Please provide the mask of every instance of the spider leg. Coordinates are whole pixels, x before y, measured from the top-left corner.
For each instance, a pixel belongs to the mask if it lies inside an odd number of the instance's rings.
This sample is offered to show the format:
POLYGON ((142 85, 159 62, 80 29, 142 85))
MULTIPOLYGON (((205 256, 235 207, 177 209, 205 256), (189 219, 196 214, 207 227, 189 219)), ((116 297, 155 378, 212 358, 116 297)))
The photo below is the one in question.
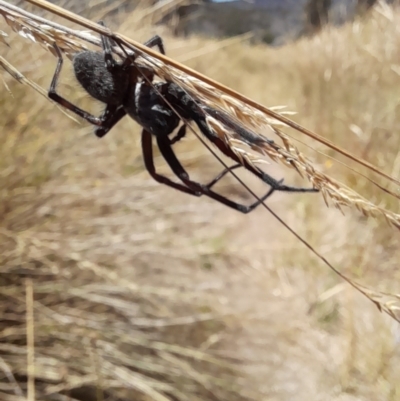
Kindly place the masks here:
MULTIPOLYGON (((272 194, 275 190, 275 188, 271 188, 264 196, 249 206, 237 203, 213 191, 206 185, 201 184, 191 180, 189 176, 177 158, 169 142, 168 138, 162 137, 157 137, 157 143, 164 158, 174 173, 187 187, 196 192, 199 192, 221 203, 242 213, 247 214, 253 210, 272 194)), ((222 173, 224 176, 225 172, 222 173)))
POLYGON ((247 160, 243 159, 244 160, 240 161, 236 154, 218 137, 210 131, 206 122, 204 118, 200 117, 198 113, 193 113, 193 119, 196 123, 202 132, 210 141, 216 145, 221 152, 235 161, 240 164, 258 177, 263 181, 269 185, 275 190, 279 191, 292 192, 319 192, 319 190, 314 188, 295 187, 291 186, 283 185, 282 182, 275 179, 266 173, 250 164, 247 160))
POLYGON ((227 168, 226 168, 220 173, 210 182, 206 185, 209 189, 213 186, 219 181, 229 172, 240 167, 244 167, 240 164, 236 164, 232 166, 227 168))
MULTIPOLYGON (((206 185, 209 189, 213 186, 219 181, 229 172, 240 167, 244 167, 239 163, 225 169, 220 173, 211 181, 206 185)), ((170 141, 170 145, 174 144, 184 137, 185 137, 186 133, 186 129, 187 127, 185 123, 179 130, 177 134, 170 141)))
POLYGON ((144 43, 144 45, 151 48, 154 47, 158 47, 159 50, 161 54, 166 55, 165 50, 162 38, 158 35, 155 35, 144 43))
POLYGON ((182 192, 192 195, 197 196, 202 196, 202 191, 194 190, 183 185, 175 182, 164 176, 157 173, 155 168, 154 161, 153 153, 152 134, 145 130, 143 130, 141 139, 142 141, 142 150, 144 161, 145 166, 147 170, 153 179, 159 183, 164 184, 182 192))
MULTIPOLYGON (((145 46, 150 48, 157 47, 158 47, 159 50, 161 54, 166 55, 165 50, 162 38, 158 35, 155 35, 144 43, 145 46)), ((117 43, 122 49, 126 55, 126 56, 130 58, 133 62, 137 56, 131 52, 129 55, 123 47, 122 43, 119 43, 119 40, 117 43)), ((104 27, 104 22, 103 25, 104 27)))
MULTIPOLYGON (((126 57, 121 64, 125 67, 132 65, 134 65, 137 55, 132 51, 128 53, 123 44, 118 40, 114 41, 120 48, 124 53, 126 57)), ((158 47, 161 54, 165 55, 165 50, 161 36, 156 35, 144 43, 144 45, 150 48, 154 47, 158 47)), ((139 73, 138 77, 142 76, 146 80, 153 83, 154 76, 155 74, 153 69, 149 67, 145 66, 136 66, 139 73)), ((102 36, 103 49, 105 50, 105 46, 108 46, 109 51, 111 55, 110 38, 106 38, 107 40, 102 36)), ((104 26, 104 24, 101 20, 99 23, 104 26)))
POLYGON ((104 136, 114 125, 118 123, 121 118, 125 116, 126 113, 122 106, 108 105, 103 113, 99 118, 81 109, 56 93, 56 89, 63 63, 63 60, 61 52, 57 44, 54 44, 54 48, 58 57, 58 62, 48 93, 49 98, 50 98, 62 106, 76 114, 97 127, 94 133, 99 137, 104 136))
POLYGON ((186 133, 186 124, 184 124, 179 130, 175 136, 171 139, 170 138, 170 143, 171 145, 174 144, 179 141, 183 138, 185 137, 186 133))
MULTIPOLYGON (((155 173, 155 169, 153 161, 152 138, 152 136, 147 133, 142 134, 142 145, 143 155, 147 156, 145 163, 149 162, 149 164, 146 164, 146 169, 153 174, 155 173), (146 138, 144 139, 143 135, 146 135, 146 138), (149 143, 145 143, 146 140, 149 143)), ((207 188, 211 188, 229 172, 243 166, 240 164, 236 164, 233 166, 227 168, 220 173, 211 181, 206 185, 207 188)), ((170 144, 172 145, 177 142, 184 137, 184 133, 186 133, 186 125, 183 125, 178 132, 175 137, 170 140, 170 144)), ((163 180, 168 178, 164 177, 163 176, 163 180)), ((174 181, 174 185, 176 184, 174 181)))
MULTIPOLYGON (((110 71, 114 70, 118 65, 112 55, 111 45, 111 41, 108 37, 104 35, 99 35, 101 36, 102 48, 104 52, 104 58, 107 69, 110 71)), ((105 22, 101 20, 97 22, 99 23, 98 24, 104 27, 106 27, 104 23, 105 22)))
POLYGON ((94 132, 97 137, 101 138, 107 134, 126 114, 126 112, 123 106, 107 105, 106 108, 100 118, 103 122, 102 126, 97 126, 94 132))
POLYGON ((81 109, 70 102, 56 93, 56 89, 57 85, 60 75, 63 63, 63 58, 60 49, 56 43, 54 43, 53 47, 55 51, 58 58, 58 62, 56 68, 50 87, 48 93, 49 98, 58 103, 65 108, 76 114, 84 119, 90 123, 97 126, 102 127, 104 123, 102 119, 91 114, 81 109))

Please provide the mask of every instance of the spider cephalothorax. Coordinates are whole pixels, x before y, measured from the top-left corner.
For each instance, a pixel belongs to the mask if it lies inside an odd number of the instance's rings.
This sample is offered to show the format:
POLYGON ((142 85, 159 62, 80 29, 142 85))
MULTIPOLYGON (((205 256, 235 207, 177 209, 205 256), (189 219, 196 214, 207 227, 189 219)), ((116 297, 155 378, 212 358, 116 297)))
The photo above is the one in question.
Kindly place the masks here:
MULTIPOLYGON (((61 52, 57 45, 53 45, 59 60, 49 91, 49 97, 94 125, 96 136, 102 137, 127 114, 142 127, 142 148, 145 166, 152 177, 159 182, 186 193, 197 196, 205 195, 243 213, 249 213, 276 190, 291 192, 318 192, 313 188, 298 188, 284 185, 253 165, 239 158, 213 131, 207 124, 206 113, 213 114, 223 120, 229 128, 235 130, 249 140, 257 136, 236 124, 221 112, 209 108, 195 100, 178 85, 172 82, 153 82, 154 74, 152 70, 136 65, 133 55, 117 62, 112 55, 111 43, 108 37, 101 36, 103 52, 83 51, 74 56, 73 65, 76 78, 89 95, 107 105, 103 113, 97 117, 81 109, 56 93, 56 88, 63 62, 61 52), (194 121, 206 138, 212 142, 226 155, 233 159, 237 164, 225 170, 207 185, 192 181, 173 151, 172 145, 186 135, 186 123, 194 121), (271 186, 270 190, 256 202, 249 206, 239 204, 215 192, 210 188, 228 172, 242 166, 271 186), (156 172, 153 159, 153 139, 154 137, 162 155, 172 170, 182 183, 177 183, 156 172), (183 123, 174 137, 170 138, 183 119, 183 123)), ((165 54, 161 37, 155 36, 145 44, 150 47, 157 46, 161 53, 165 54)))

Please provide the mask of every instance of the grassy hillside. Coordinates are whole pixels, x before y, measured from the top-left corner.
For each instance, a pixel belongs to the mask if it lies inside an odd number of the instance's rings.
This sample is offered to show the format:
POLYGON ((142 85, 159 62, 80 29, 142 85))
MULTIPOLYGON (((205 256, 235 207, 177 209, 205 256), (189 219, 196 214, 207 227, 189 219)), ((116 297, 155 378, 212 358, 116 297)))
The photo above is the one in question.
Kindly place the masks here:
MULTIPOLYGON (((102 140, 96 139, 87 125, 74 122, 44 98, 2 73, 0 142, 0 399, 24 400, 28 372, 26 338, 26 314, 35 345, 36 400, 44 400, 320 400, 396 400, 400 398, 399 349, 400 328, 326 269, 263 208, 245 216, 206 199, 189 197, 153 182, 144 170, 139 147, 139 128, 127 118, 102 140)), ((400 14, 387 10, 385 14, 375 12, 365 19, 277 49, 238 43, 215 50, 215 43, 195 37, 187 41, 164 37, 169 55, 268 106, 285 105, 298 112, 295 120, 398 177, 400 168, 399 157, 400 14)), ((367 220, 354 211, 327 209, 320 194, 275 194, 269 203, 270 207, 344 272, 373 288, 400 293, 398 231, 377 220, 367 220)), ((2 54, 32 80, 48 88, 56 61, 39 47, 12 36, 9 49, 2 45, 2 54)), ((221 168, 192 134, 176 149, 194 177, 205 181, 221 168)), ((398 211, 397 202, 385 197, 366 182, 308 148, 304 150, 322 169, 372 199, 398 211)), ((98 112, 74 81, 67 62, 60 91, 98 112)), ((157 30, 140 28, 138 16, 126 15, 118 31, 143 41, 157 30)), ((245 191, 229 177, 219 189, 245 203, 252 201, 245 191)), ((272 163, 269 172, 289 183, 301 183, 293 173, 272 163)), ((244 179, 263 193, 263 184, 243 172, 244 179)), ((332 153, 301 137, 314 148, 332 153)))

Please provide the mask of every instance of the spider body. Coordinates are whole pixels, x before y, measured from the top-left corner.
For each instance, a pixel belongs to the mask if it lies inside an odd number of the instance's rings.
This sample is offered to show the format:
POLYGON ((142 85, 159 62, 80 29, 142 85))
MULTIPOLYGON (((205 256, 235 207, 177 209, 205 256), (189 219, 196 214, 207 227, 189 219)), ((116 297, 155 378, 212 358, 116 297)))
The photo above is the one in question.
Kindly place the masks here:
MULTIPOLYGON (((284 185, 258 168, 244 160, 239 160, 238 156, 209 127, 206 120, 206 113, 216 117, 227 126, 235 131, 247 142, 253 142, 260 137, 238 125, 223 113, 209 108, 194 100, 179 86, 172 82, 161 82, 153 83, 154 71, 136 64, 133 56, 129 56, 118 63, 113 57, 109 38, 101 35, 103 52, 85 51, 76 54, 73 60, 74 73, 78 81, 90 96, 105 104, 104 113, 97 117, 81 109, 57 93, 56 88, 63 62, 61 52, 57 45, 53 45, 59 60, 48 93, 50 98, 76 114, 95 126, 95 135, 102 137, 127 114, 142 127, 142 149, 145 167, 155 180, 183 192, 196 196, 205 195, 223 204, 243 213, 248 213, 258 206, 276 190, 291 192, 316 192, 315 188, 298 188, 284 185), (206 185, 191 180, 188 174, 175 155, 172 145, 186 135, 186 123, 194 121, 205 137, 213 143, 226 155, 233 159, 237 164, 221 172, 216 178, 206 185), (239 167, 244 167, 272 187, 265 195, 249 206, 239 204, 215 192, 211 189, 226 173, 239 167), (154 137, 162 156, 182 183, 178 183, 156 172, 153 157, 153 139, 154 137), (169 137, 178 127, 183 119, 183 124, 173 138, 169 137)), ((158 46, 161 53, 165 54, 161 37, 155 36, 145 44, 150 47, 158 46)))
POLYGON ((127 114, 146 130, 157 137, 170 135, 178 126, 181 121, 179 117, 169 106, 164 100, 167 96, 169 87, 174 84, 162 83, 155 83, 151 85, 147 83, 137 83, 134 89, 131 89, 125 106, 127 114))

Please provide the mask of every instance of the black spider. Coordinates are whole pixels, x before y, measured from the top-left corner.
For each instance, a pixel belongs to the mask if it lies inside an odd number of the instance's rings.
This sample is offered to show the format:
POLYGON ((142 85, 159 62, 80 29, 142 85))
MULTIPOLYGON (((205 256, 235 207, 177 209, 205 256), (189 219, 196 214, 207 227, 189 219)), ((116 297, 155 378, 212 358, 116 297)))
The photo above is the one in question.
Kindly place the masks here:
MULTIPOLYGON (((118 63, 113 57, 109 38, 101 35, 103 52, 85 51, 76 54, 72 62, 76 78, 85 90, 94 98, 106 104, 104 112, 97 117, 81 109, 56 93, 56 88, 63 62, 61 51, 55 43, 54 48, 58 57, 58 63, 48 93, 50 98, 96 126, 95 133, 98 137, 102 137, 127 114, 143 127, 142 134, 142 148, 145 166, 152 177, 159 182, 186 193, 197 196, 205 195, 243 213, 250 212, 272 194, 275 190, 293 192, 318 192, 312 188, 297 188, 284 185, 259 169, 244 160, 239 160, 235 153, 210 129, 206 121, 206 112, 221 120, 230 128, 236 131, 247 142, 261 141, 259 137, 235 123, 225 113, 208 108, 193 100, 181 87, 171 82, 161 82, 153 83, 154 71, 136 65, 133 56, 129 56, 118 63), (186 124, 190 121, 194 121, 205 136, 225 154, 238 163, 222 171, 216 178, 206 185, 191 180, 189 176, 177 158, 172 148, 173 144, 186 135, 186 124), (242 166, 246 168, 272 187, 264 196, 249 206, 239 204, 215 192, 211 189, 227 172, 242 166), (172 170, 183 184, 177 183, 156 172, 153 157, 153 136, 156 141, 162 155, 172 170), (169 137, 179 125, 182 118, 185 122, 174 137, 169 137)), ((144 44, 149 47, 158 47, 161 53, 165 54, 162 40, 158 35, 144 44)))

